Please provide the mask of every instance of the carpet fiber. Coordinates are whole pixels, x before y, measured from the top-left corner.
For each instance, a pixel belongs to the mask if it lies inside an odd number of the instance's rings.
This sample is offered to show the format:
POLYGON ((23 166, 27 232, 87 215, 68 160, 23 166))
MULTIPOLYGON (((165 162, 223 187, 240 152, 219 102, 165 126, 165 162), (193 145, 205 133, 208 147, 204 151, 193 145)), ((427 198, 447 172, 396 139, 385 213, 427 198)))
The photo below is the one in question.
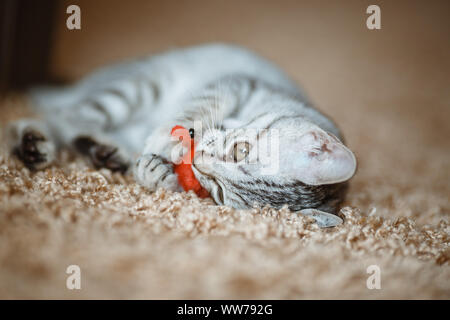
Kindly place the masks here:
MULTIPOLYGON (((352 182, 347 202, 342 210, 346 218, 344 225, 333 229, 321 230, 309 219, 288 211, 269 209, 238 210, 215 206, 209 199, 201 200, 191 193, 173 193, 162 190, 152 194, 135 184, 130 177, 111 173, 107 170, 94 171, 84 160, 62 151, 57 164, 41 172, 32 173, 8 153, 2 142, 0 157, 0 298, 180 298, 296 298, 450 298, 449 199, 449 162, 447 142, 433 136, 418 149, 415 134, 399 143, 408 127, 402 127, 406 122, 387 112, 373 112, 370 123, 355 122, 345 130, 358 157, 360 169, 352 182), (73 264, 81 267, 81 290, 67 290, 66 285, 66 268, 73 264), (381 289, 369 290, 366 285, 369 265, 378 265, 381 271, 381 289), (376 127, 371 135, 365 134, 376 127)), ((1 100, 2 124, 28 114, 27 103, 23 97, 11 95, 1 100)))

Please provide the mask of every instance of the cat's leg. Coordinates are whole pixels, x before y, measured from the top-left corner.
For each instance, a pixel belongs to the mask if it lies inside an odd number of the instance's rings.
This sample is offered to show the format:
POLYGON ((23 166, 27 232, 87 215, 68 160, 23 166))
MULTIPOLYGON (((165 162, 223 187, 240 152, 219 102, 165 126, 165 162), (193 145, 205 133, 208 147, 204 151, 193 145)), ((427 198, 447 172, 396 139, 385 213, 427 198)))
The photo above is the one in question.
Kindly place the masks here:
POLYGON ((52 135, 46 124, 41 121, 33 119, 24 119, 11 123, 6 129, 7 143, 13 154, 17 156, 28 168, 37 170, 45 168, 55 160, 56 152, 56 145, 52 135))
POLYGON ((128 148, 124 148, 122 143, 115 139, 124 128, 135 126, 144 121, 147 114, 157 101, 156 85, 150 86, 145 78, 141 77, 134 78, 125 79, 107 84, 82 98, 79 102, 66 108, 61 108, 55 112, 49 112, 47 116, 52 129, 56 133, 61 145, 69 147, 89 158, 92 164, 97 168, 107 168, 113 171, 125 172, 132 160, 128 148))
POLYGON ((97 169, 106 168, 114 172, 118 172, 125 173, 130 165, 131 161, 131 155, 127 149, 122 144, 115 140, 113 135, 96 130, 91 130, 84 128, 71 127, 68 131, 67 128, 64 133, 64 140, 63 144, 88 159, 91 164, 97 169))

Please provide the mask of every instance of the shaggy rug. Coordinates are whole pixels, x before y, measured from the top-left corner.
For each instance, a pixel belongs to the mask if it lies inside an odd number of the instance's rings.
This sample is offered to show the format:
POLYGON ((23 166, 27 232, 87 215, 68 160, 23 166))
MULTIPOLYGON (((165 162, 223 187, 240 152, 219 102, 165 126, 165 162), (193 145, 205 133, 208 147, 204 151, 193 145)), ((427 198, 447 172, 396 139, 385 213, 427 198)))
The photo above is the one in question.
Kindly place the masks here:
MULTIPOLYGON (((444 101, 438 113, 427 114, 422 105, 403 102, 398 105, 408 105, 409 111, 401 113, 385 108, 366 108, 364 114, 355 112, 360 118, 348 118, 340 122, 359 161, 359 170, 352 182, 347 200, 341 212, 345 217, 344 225, 331 229, 320 229, 309 219, 287 210, 262 209, 238 210, 215 206, 210 199, 201 200, 191 193, 173 193, 162 190, 150 193, 134 183, 131 177, 112 174, 107 170, 94 171, 84 160, 65 151, 60 153, 57 163, 44 171, 31 172, 9 154, 2 142, 0 152, 0 298, 60 298, 193 299, 250 298, 254 299, 351 298, 450 298, 450 272, 449 225, 450 201, 449 130, 443 119, 449 119, 448 103, 444 101), (81 290, 69 290, 66 286, 68 265, 79 265, 81 272, 81 290), (370 275, 366 270, 371 264, 380 268, 381 289, 367 289, 367 280, 370 275)), ((23 97, 11 95, 0 101, 2 126, 14 119, 28 114, 27 103, 23 97)))

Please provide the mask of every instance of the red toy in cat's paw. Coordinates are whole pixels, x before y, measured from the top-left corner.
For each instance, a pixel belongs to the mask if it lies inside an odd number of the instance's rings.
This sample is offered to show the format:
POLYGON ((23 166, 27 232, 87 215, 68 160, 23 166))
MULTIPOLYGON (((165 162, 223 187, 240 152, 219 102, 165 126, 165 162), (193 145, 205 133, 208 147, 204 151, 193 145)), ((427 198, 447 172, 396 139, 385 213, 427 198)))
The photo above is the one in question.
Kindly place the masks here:
POLYGON ((185 191, 193 190, 199 198, 205 198, 209 197, 208 191, 201 186, 199 182, 196 178, 193 172, 191 165, 193 160, 194 154, 194 141, 193 137, 191 138, 190 132, 182 126, 177 125, 171 129, 171 135, 178 137, 183 141, 183 145, 189 148, 190 146, 190 154, 189 152, 182 158, 182 162, 179 164, 174 164, 174 171, 178 176, 178 181, 185 191))

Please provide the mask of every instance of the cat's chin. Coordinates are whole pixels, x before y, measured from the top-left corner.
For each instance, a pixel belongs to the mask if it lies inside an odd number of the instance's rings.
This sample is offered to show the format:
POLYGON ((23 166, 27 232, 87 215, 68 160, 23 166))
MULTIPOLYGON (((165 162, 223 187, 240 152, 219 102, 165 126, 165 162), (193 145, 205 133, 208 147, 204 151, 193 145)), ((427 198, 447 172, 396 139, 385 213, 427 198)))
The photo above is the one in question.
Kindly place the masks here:
POLYGON ((225 199, 224 190, 221 184, 215 179, 213 177, 202 172, 194 166, 193 164, 192 169, 196 178, 200 183, 202 187, 204 187, 209 193, 211 197, 212 197, 216 204, 221 205, 225 205, 226 203, 225 199))
POLYGON ((217 185, 213 185, 210 191, 209 191, 213 198, 217 205, 225 205, 225 200, 224 195, 223 188, 217 185))

